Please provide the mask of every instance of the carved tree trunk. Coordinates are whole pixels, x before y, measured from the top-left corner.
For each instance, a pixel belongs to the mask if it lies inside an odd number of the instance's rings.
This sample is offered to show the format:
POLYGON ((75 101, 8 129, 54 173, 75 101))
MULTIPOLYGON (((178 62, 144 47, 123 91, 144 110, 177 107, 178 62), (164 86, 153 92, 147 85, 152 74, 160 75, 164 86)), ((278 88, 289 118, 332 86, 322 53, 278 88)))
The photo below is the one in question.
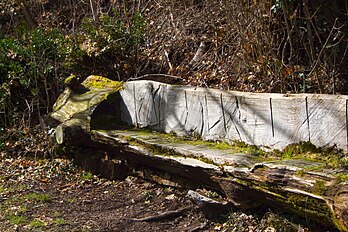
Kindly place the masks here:
MULTIPOLYGON (((316 172, 308 170, 319 170, 324 164, 320 162, 296 159, 280 160, 263 160, 258 157, 236 152, 233 148, 221 149, 210 142, 201 141, 199 145, 186 139, 163 133, 166 129, 157 132, 132 129, 130 121, 134 119, 136 127, 146 126, 154 128, 167 128, 160 119, 167 112, 155 111, 148 111, 152 106, 156 106, 156 99, 148 98, 147 94, 139 95, 139 99, 131 104, 127 104, 127 94, 131 95, 135 93, 134 89, 128 89, 130 85, 125 85, 107 80, 101 77, 91 76, 82 84, 88 91, 84 93, 75 93, 68 89, 64 91, 55 106, 51 118, 60 123, 56 131, 56 136, 58 143, 68 142, 74 144, 101 148, 109 153, 110 157, 99 162, 104 170, 109 170, 113 176, 117 176, 113 170, 113 159, 125 160, 134 165, 146 167, 191 180, 197 184, 208 186, 224 193, 235 206, 246 209, 266 204, 272 207, 280 207, 287 211, 302 215, 324 224, 334 225, 344 231, 348 231, 348 184, 332 173, 346 174, 345 170, 330 170, 324 169, 316 172)), ((144 85, 142 90, 147 91, 149 82, 143 81, 138 85, 144 85)), ((167 86, 167 88, 178 88, 174 91, 187 91, 187 87, 173 87, 167 86)), ((160 104, 175 104, 175 102, 165 101, 160 104)), ((158 93, 161 88, 154 88, 150 90, 158 93)), ((157 105, 158 109, 165 109, 164 105, 157 105)), ((181 128, 177 127, 178 133, 183 132, 181 128)), ((116 170, 131 170, 128 168, 121 168, 116 170)), ((193 106, 198 102, 191 102, 193 106)), ((222 131, 227 129, 221 126, 222 131)))

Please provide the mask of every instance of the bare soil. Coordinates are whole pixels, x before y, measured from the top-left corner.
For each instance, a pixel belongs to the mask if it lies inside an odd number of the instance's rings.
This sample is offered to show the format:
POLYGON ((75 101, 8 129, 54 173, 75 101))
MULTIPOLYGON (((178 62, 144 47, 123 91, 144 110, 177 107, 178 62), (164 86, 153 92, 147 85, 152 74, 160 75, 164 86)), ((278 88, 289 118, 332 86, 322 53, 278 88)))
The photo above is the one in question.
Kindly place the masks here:
MULTIPOLYGON (((300 221, 296 217, 277 214, 267 209, 260 209, 256 211, 247 213, 232 209, 229 213, 222 215, 208 215, 196 207, 186 196, 188 189, 178 189, 157 184, 139 177, 129 176, 123 181, 112 181, 98 177, 77 167, 70 159, 37 159, 22 157, 15 157, 2 152, 0 159, 0 231, 319 231, 316 225, 300 221), (180 209, 189 206, 193 207, 181 214, 163 218, 152 222, 143 222, 133 220, 180 209)), ((212 196, 217 194, 201 188, 200 191, 212 196)))
POLYGON ((131 176, 124 181, 110 181, 99 178, 74 166, 71 161, 65 159, 43 160, 36 161, 19 157, 17 158, 2 158, 0 172, 1 207, 0 218, 0 231, 126 231, 142 231, 175 230, 179 231, 190 230, 202 224, 211 227, 202 214, 192 211, 182 217, 161 223, 131 222, 131 218, 139 218, 162 211, 176 209, 192 203, 185 201, 184 192, 175 189, 163 187, 131 176))
MULTIPOLYGON (((155 183, 153 179, 146 179, 131 175, 121 181, 112 181, 92 174, 77 166, 70 157, 76 157, 76 153, 87 156, 99 151, 92 150, 86 151, 80 149, 75 149, 64 147, 56 147, 49 137, 37 127, 30 130, 7 130, 0 138, 0 231, 134 231, 268 231, 335 231, 294 215, 285 214, 280 208, 277 212, 266 207, 260 208, 247 212, 232 208, 222 211, 218 211, 209 207, 204 210, 200 208, 187 196, 190 186, 175 188, 155 183), (179 214, 158 218, 149 222, 133 220, 159 215, 189 207, 191 208, 179 214), (68 158, 62 158, 65 154, 68 158)), ((210 190, 201 188, 197 189, 190 188, 215 200, 225 201, 224 196, 210 190)))

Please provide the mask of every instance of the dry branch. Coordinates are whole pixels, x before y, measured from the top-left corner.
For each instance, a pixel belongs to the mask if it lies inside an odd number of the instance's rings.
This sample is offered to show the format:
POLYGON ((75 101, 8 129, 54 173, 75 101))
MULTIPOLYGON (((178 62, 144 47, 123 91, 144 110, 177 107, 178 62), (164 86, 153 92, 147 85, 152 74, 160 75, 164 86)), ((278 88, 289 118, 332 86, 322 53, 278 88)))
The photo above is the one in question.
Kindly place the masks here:
POLYGON ((141 218, 131 218, 130 220, 138 222, 150 222, 166 220, 175 218, 181 216, 185 213, 193 208, 193 206, 186 206, 176 210, 168 211, 161 213, 157 215, 150 216, 141 218))

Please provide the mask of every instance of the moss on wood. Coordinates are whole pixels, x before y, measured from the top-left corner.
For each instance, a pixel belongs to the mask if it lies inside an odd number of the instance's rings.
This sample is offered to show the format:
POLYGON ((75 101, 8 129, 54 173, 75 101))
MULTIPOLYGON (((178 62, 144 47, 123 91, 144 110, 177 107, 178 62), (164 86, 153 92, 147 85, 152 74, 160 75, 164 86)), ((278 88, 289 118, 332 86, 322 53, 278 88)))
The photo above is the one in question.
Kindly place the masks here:
POLYGON ((74 75, 71 75, 65 79, 64 82, 65 85, 69 85, 73 83, 77 83, 78 82, 78 78, 74 75))
POLYGON ((284 148, 282 152, 275 153, 283 159, 297 158, 302 159, 306 159, 312 161, 322 161, 326 163, 326 167, 333 168, 337 168, 341 167, 348 166, 348 158, 346 154, 340 149, 338 149, 334 146, 322 148, 317 147, 308 141, 302 142, 294 144, 291 144, 284 148))
POLYGON ((138 139, 130 137, 130 136, 123 137, 128 141, 130 145, 134 145, 140 147, 141 147, 147 151, 150 152, 155 155, 164 156, 178 157, 187 158, 193 158, 201 161, 205 163, 214 165, 218 167, 221 166, 210 159, 203 157, 198 157, 193 155, 181 154, 175 151, 174 149, 166 148, 164 146, 160 146, 153 143, 146 143, 138 139))
POLYGON ((104 77, 100 76, 92 75, 93 76, 89 76, 82 84, 84 87, 92 89, 114 89, 114 91, 118 91, 122 89, 123 87, 123 82, 113 81, 104 77))

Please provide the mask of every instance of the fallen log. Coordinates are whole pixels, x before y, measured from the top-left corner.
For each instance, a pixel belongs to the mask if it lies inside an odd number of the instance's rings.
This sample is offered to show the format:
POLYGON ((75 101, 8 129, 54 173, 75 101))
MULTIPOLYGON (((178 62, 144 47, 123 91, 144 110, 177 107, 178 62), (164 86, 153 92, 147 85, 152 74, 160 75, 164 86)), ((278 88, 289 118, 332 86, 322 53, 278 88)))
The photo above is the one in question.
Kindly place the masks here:
MULTIPOLYGON (((347 174, 345 169, 337 170, 327 168, 325 163, 313 160, 291 159, 275 159, 271 160, 237 151, 231 146, 222 146, 220 141, 215 143, 204 141, 211 139, 223 141, 237 131, 238 138, 246 139, 253 145, 265 141, 261 138, 256 138, 258 131, 262 136, 266 136, 266 132, 260 129, 269 129, 274 136, 280 128, 275 127, 276 118, 265 116, 265 109, 259 105, 254 108, 251 104, 257 100, 256 94, 249 98, 241 93, 235 94, 238 103, 249 104, 249 110, 241 110, 242 105, 238 105, 241 119, 238 124, 235 119, 236 115, 231 113, 233 106, 223 102, 223 96, 209 89, 201 89, 191 96, 189 92, 196 91, 191 87, 172 86, 151 82, 142 81, 135 83, 120 83, 96 76, 90 76, 82 84, 87 91, 81 94, 66 89, 56 103, 50 117, 59 124, 56 131, 57 143, 68 142, 74 144, 101 148, 112 155, 106 160, 127 160, 127 162, 187 178, 224 193, 235 206, 246 209, 265 204, 298 214, 327 225, 333 225, 343 231, 348 231, 348 184, 340 177, 347 174), (188 98, 196 99, 195 103, 189 103, 188 98), (243 127, 243 121, 252 122, 243 127), (207 104, 210 100, 215 100, 215 106, 211 103, 207 104), (175 113, 167 111, 175 107, 175 113), (205 117, 208 110, 211 117, 205 117), (250 128, 257 131, 250 134, 250 128), (201 104, 205 101, 206 105, 201 104)), ((288 136, 282 144, 300 140, 302 135, 297 134, 288 136)), ((328 137, 321 139, 318 129, 311 137, 325 142, 328 137)), ((109 170, 113 162, 102 162, 109 170)), ((308 103, 319 97, 311 97, 304 100, 308 103)), ((271 102, 276 102, 281 100, 277 94, 271 102)), ((300 131, 308 128, 292 126, 300 131)), ((306 114, 309 123, 313 120, 306 114)), ((304 112, 310 109, 306 105, 304 112)), ((343 130, 337 130, 338 136, 343 130)), ((295 102, 300 99, 296 95, 295 102)), ((288 133, 293 128, 287 128, 288 133)), ((272 115, 276 110, 272 108, 272 115)), ((294 117, 288 114, 287 118, 294 117)))

